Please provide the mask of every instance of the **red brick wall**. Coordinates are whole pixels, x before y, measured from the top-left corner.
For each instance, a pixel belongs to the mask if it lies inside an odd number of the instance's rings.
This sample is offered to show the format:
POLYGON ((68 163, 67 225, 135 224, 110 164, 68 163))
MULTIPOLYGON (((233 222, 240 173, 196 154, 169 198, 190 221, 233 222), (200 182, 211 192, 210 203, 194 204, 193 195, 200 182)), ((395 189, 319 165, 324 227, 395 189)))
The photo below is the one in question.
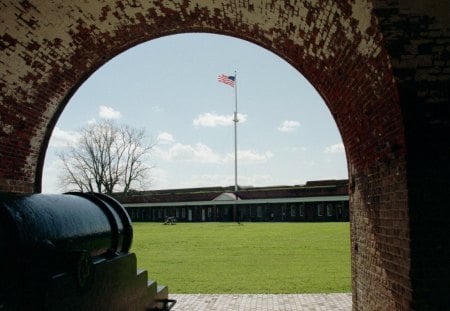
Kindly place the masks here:
POLYGON ((411 281, 413 289, 412 306, 417 310, 447 310, 450 305, 450 238, 450 228, 449 224, 450 214, 448 199, 450 192, 450 69, 450 1, 402 1, 398 3, 390 1, 376 1, 376 11, 391 59, 393 70, 401 101, 401 107, 406 130, 407 158, 408 210, 410 221, 411 259, 411 281))
MULTIPOLYGON (((376 15, 372 14, 372 4, 364 0, 346 1, 279 0, 258 2, 244 1, 104 1, 57 1, 52 2, 0 0, 0 191, 21 192, 40 192, 41 172, 49 137, 58 117, 73 92, 93 71, 120 52, 141 42, 169 34, 185 32, 214 32, 238 37, 257 43, 281 56, 306 76, 324 98, 337 123, 345 145, 348 161, 351 199, 352 278, 355 310, 408 309, 420 295, 426 303, 426 297, 420 294, 425 281, 416 283, 416 270, 423 261, 415 258, 410 248, 411 238, 426 231, 427 225, 416 224, 422 205, 419 198, 435 192, 412 194, 408 187, 420 191, 419 177, 429 177, 436 167, 427 171, 420 169, 420 160, 433 160, 432 153, 424 158, 416 158, 416 152, 435 130, 448 127, 448 118, 434 126, 434 115, 424 121, 420 113, 426 100, 433 97, 434 91, 426 84, 412 97, 408 95, 417 75, 399 73, 397 45, 408 50, 407 44, 397 39, 396 31, 403 26, 396 25, 398 10, 392 13, 389 6, 400 6, 399 1, 376 1, 376 15), (417 144, 406 145, 405 136, 411 143, 420 131, 426 131, 417 144), (420 104, 409 108, 410 100, 420 104)), ((437 40, 418 46, 420 52, 433 54, 437 40)), ((414 1, 415 9, 420 11, 428 1, 414 1)), ((441 148, 448 148, 448 142, 432 145, 442 154, 441 148)), ((413 251, 422 250, 424 241, 413 244, 413 251)), ((412 62, 422 58, 414 53, 408 60, 412 62)), ((407 20, 410 13, 405 7, 401 12, 407 20)), ((440 97, 448 102, 448 92, 440 97)), ((448 112, 441 101, 440 110, 448 112)), ((448 68, 435 74, 440 77, 448 68)), ((439 272, 449 270, 447 264, 439 272)))

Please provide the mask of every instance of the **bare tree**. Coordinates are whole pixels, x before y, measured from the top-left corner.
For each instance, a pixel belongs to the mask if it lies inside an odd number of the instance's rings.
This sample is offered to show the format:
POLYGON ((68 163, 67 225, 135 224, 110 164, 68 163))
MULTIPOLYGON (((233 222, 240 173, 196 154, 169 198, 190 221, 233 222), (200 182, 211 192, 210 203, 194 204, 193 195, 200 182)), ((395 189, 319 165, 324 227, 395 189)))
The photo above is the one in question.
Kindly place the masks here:
POLYGON ((126 193, 134 188, 141 189, 149 184, 149 168, 145 161, 153 146, 145 143, 145 129, 136 129, 126 125, 118 125, 110 121, 105 121, 100 123, 94 123, 82 129, 81 137, 76 145, 72 146, 65 152, 60 153, 59 157, 63 164, 64 170, 61 176, 62 185, 67 189, 85 192, 94 191, 111 194, 115 190, 120 190, 126 193))

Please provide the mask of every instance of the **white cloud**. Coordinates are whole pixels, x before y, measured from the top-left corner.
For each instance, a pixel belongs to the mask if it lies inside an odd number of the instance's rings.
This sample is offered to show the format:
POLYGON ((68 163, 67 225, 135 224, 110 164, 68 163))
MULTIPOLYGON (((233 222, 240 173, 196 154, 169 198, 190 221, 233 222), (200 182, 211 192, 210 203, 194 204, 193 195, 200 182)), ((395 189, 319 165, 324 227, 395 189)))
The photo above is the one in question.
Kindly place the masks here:
POLYGON ((300 126, 300 122, 291 120, 285 120, 282 124, 282 125, 277 128, 279 131, 284 132, 291 132, 293 131, 300 126))
POLYGON ((339 144, 334 144, 329 146, 325 148, 324 152, 327 153, 335 154, 339 153, 343 153, 345 152, 344 145, 341 143, 337 143, 339 144))
POLYGON ((99 117, 103 119, 120 119, 121 117, 121 112, 116 110, 111 107, 103 106, 103 105, 99 107, 99 117))
MULTIPOLYGON (((259 153, 253 150, 238 150, 238 162, 265 162, 269 160, 269 159, 273 157, 273 153, 269 151, 267 151, 263 153, 259 153)), ((234 161, 234 153, 229 153, 224 160, 227 162, 234 161)))
POLYGON ((209 147, 201 143, 198 143, 194 145, 189 145, 178 143, 176 143, 166 150, 163 150, 159 148, 155 150, 158 155, 165 160, 172 161, 184 161, 188 162, 209 163, 220 163, 221 159, 220 155, 216 153, 209 147))
POLYGON ((171 144, 175 141, 173 135, 167 132, 162 132, 158 135, 157 140, 158 143, 166 145, 167 144, 171 144))
MULTIPOLYGON (((215 113, 208 113, 210 112, 199 115, 197 118, 196 117, 193 121, 194 126, 199 127, 208 127, 225 126, 229 126, 233 124, 233 120, 234 116, 232 115, 219 115, 215 113)), ((241 114, 238 113, 238 118, 239 122, 244 123, 247 119, 247 115, 241 114)))
POLYGON ((67 147, 76 144, 81 135, 78 132, 74 131, 67 131, 63 130, 58 127, 55 127, 52 134, 50 142, 50 146, 53 147, 67 147))
POLYGON ((63 165, 61 159, 53 159, 50 161, 46 160, 44 164, 44 168, 42 178, 42 187, 43 185, 42 193, 59 193, 67 191, 62 185, 59 179, 59 175, 63 169, 63 165))
MULTIPOLYGON (((180 143, 176 143, 167 148, 155 147, 154 151, 154 155, 159 157, 167 161, 177 161, 201 163, 220 164, 234 162, 234 153, 221 154, 216 152, 210 147, 201 143, 197 143, 193 145, 180 143)), ((262 153, 252 150, 238 150, 238 161, 243 162, 253 162, 251 163, 259 162, 259 163, 267 161, 274 156, 272 152, 268 151, 262 153)))
POLYGON ((169 188, 171 185, 170 180, 169 173, 167 170, 157 167, 152 167, 150 171, 150 176, 151 174, 152 180, 151 187, 160 189, 169 188))

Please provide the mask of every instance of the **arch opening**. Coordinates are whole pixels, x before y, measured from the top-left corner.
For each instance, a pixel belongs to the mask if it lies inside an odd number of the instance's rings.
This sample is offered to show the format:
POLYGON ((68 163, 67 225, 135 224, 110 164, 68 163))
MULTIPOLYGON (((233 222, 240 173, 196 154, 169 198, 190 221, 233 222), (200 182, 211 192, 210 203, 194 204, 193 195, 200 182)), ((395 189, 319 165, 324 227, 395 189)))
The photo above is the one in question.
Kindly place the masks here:
MULTIPOLYGON (((172 166, 178 177, 186 175, 189 179, 178 184, 172 179, 172 184, 155 184, 149 189, 228 186, 232 184, 232 130, 228 119, 232 119, 233 89, 217 83, 217 76, 234 61, 238 61, 239 110, 242 114, 238 127, 240 134, 238 153, 244 155, 239 157, 239 184, 244 189, 263 186, 290 187, 302 185, 311 180, 347 178, 345 154, 339 133, 323 101, 313 88, 298 72, 276 56, 252 44, 233 38, 209 34, 180 34, 180 35, 157 39, 133 48, 112 60, 87 79, 69 102, 56 127, 54 135, 50 142, 47 163, 57 163, 51 156, 55 149, 73 144, 80 124, 92 123, 92 117, 113 119, 141 126, 151 123, 150 133, 157 133, 162 141, 155 153, 160 163, 165 157, 168 166, 172 166), (302 172, 291 176, 271 176, 278 171, 284 172, 293 170, 302 172), (215 58, 221 52, 228 56, 234 50, 238 52, 220 63, 215 58), (197 180, 188 170, 185 174, 181 171, 187 166, 204 180, 197 180), (278 157, 285 167, 280 168, 280 163, 271 164, 272 159, 278 157), (157 61, 146 64, 141 60, 154 57, 157 61), (200 55, 200 50, 205 50, 207 45, 215 48, 200 55), (186 107, 190 107, 181 116, 175 114, 186 107), (193 57, 197 59, 193 64, 184 65, 193 57), (326 169, 338 167, 338 171, 331 173, 326 169), (208 171, 217 178, 206 179, 208 171), (266 137, 258 146, 259 137, 266 137), (153 125, 159 119, 164 122, 153 125), (206 173, 198 172, 203 167, 206 173), (320 167, 322 172, 313 172, 320 167), (173 61, 178 54, 180 60, 173 61), (166 56, 171 49, 175 52, 166 56)), ((264 212, 258 210, 258 206, 246 207, 242 215, 244 221, 269 221, 271 207, 276 221, 333 221, 338 214, 338 205, 348 217, 348 204, 340 202, 335 203, 302 203, 279 203, 273 206, 264 205, 264 212)), ((209 213, 222 216, 215 220, 229 221, 233 219, 225 217, 221 208, 211 210, 190 209, 196 218, 211 221, 209 213)), ((146 214, 160 221, 167 211, 156 210, 146 214)), ((48 166, 44 171, 49 176, 58 176, 48 166)), ((188 210, 184 220, 180 209, 178 220, 188 221, 188 210)), ((44 192, 52 191, 44 186, 44 192)))

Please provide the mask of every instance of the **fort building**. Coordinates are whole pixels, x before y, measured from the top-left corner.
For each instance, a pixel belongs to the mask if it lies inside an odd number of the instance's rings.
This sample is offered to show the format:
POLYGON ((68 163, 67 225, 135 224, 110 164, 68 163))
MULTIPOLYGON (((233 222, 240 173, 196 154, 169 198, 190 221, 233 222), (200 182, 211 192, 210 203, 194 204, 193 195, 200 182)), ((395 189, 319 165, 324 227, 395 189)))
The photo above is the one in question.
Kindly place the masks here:
POLYGON ((349 221, 348 180, 328 180, 326 181, 311 181, 301 186, 251 187, 240 187, 236 193, 233 187, 217 187, 182 189, 160 190, 137 192, 126 195, 116 194, 115 196, 124 206, 133 221, 164 221, 168 218, 173 218, 182 222, 227 221, 251 221, 255 222, 266 221, 305 222, 332 221, 349 221))

